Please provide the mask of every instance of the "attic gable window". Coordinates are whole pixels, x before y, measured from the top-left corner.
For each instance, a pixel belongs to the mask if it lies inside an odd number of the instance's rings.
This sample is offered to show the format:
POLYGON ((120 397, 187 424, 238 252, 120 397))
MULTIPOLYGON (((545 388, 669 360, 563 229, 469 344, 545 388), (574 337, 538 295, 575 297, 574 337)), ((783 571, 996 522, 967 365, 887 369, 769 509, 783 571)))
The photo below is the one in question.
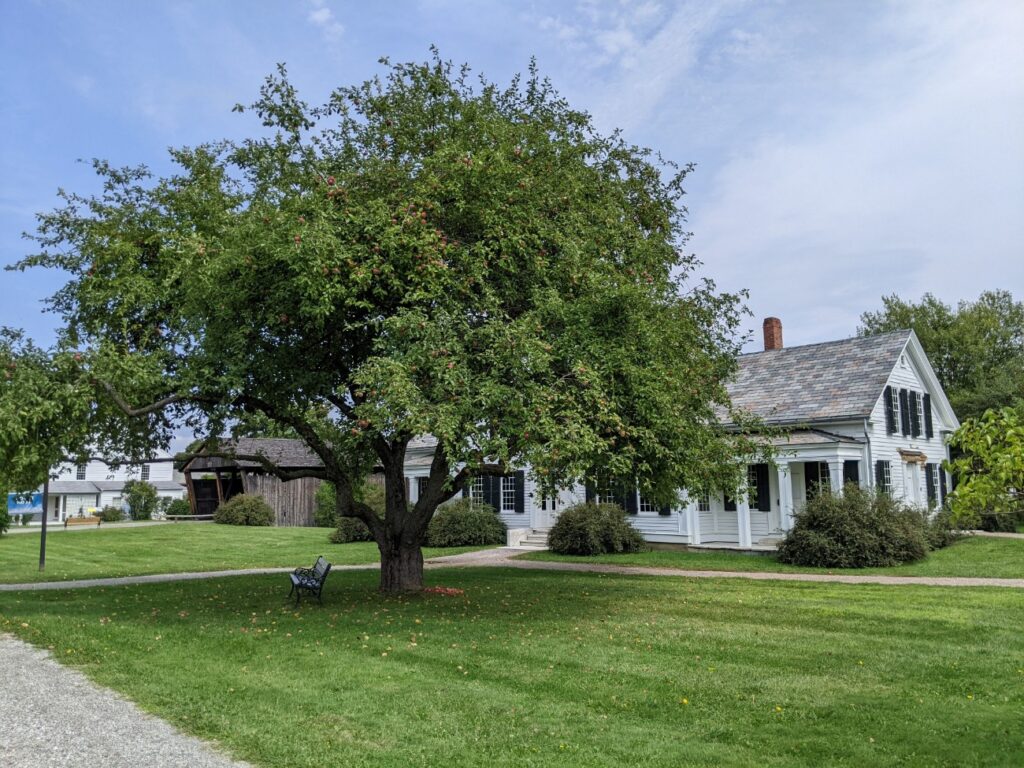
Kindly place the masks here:
POLYGON ((140 476, 142 481, 148 481, 150 478, 150 466, 147 464, 142 464, 140 472, 140 476))
POLYGON ((891 433, 899 433, 899 428, 901 423, 900 412, 900 404, 899 389, 889 386, 888 391, 890 398, 890 406, 892 414, 891 429, 891 433))
POLYGON ((86 464, 80 464, 76 466, 76 480, 86 480, 86 464))
POLYGON ((915 436, 920 436, 922 433, 922 428, 925 424, 924 399, 920 393, 915 393, 915 401, 917 409, 917 416, 914 433, 915 436))

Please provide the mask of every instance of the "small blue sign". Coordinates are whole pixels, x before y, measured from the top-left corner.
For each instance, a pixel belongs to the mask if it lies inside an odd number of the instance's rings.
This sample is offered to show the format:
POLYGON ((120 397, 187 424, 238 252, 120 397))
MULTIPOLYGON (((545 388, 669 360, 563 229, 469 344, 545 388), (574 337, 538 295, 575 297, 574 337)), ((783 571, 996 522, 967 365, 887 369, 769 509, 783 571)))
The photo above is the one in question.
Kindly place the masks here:
POLYGON ((43 511, 43 499, 41 493, 34 493, 29 497, 17 494, 8 494, 7 501, 7 509, 9 513, 17 514, 34 513, 38 513, 43 511))

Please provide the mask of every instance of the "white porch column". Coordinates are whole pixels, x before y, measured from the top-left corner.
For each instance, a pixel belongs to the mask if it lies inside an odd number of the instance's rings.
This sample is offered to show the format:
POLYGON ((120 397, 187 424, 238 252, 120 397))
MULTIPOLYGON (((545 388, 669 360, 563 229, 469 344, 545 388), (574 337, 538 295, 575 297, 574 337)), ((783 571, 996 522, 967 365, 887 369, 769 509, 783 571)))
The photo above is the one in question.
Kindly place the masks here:
POLYGON ((744 493, 737 501, 738 537, 738 545, 743 548, 749 548, 752 544, 752 540, 750 516, 749 503, 747 496, 744 493))
POLYGON ((777 465, 777 473, 779 492, 780 514, 780 526, 783 531, 787 531, 791 529, 793 525, 794 506, 793 499, 792 480, 789 469, 789 463, 777 465))
POLYGON ((701 545, 700 517, 697 500, 692 498, 688 503, 687 511, 690 539, 690 544, 696 546, 701 545))
POLYGON ((841 492, 843 485, 843 460, 829 460, 828 463, 831 487, 833 492, 837 494, 841 492))

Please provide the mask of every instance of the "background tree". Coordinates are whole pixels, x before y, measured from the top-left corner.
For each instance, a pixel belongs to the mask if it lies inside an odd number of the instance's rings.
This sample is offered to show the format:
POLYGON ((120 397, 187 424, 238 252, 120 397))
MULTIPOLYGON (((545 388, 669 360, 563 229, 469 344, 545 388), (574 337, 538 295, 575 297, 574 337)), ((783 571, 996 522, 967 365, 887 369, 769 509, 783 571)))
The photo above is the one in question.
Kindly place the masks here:
POLYGON ((1024 303, 1015 301, 1008 290, 984 291, 975 302, 961 301, 955 309, 926 293, 919 303, 907 302, 895 295, 883 297, 883 308, 876 312, 865 312, 861 317, 860 336, 910 328, 917 334, 956 413, 962 419, 980 417, 988 408, 1000 408, 1024 402, 1024 303))
POLYGON ((159 502, 156 489, 150 484, 140 480, 129 480, 124 484, 123 493, 125 501, 128 506, 131 519, 136 520, 150 520, 159 507, 159 502))
POLYGON ((253 139, 172 150, 178 173, 154 180, 145 168, 118 169, 96 162, 104 187, 96 198, 67 194, 65 206, 39 218, 40 252, 17 265, 60 268, 73 277, 50 303, 66 322, 59 346, 81 356, 100 411, 116 406, 152 443, 165 444, 181 423, 213 438, 249 414, 295 432, 322 460, 324 468, 293 473, 256 458, 283 479, 314 475, 334 484, 339 515, 363 519, 381 550, 383 591, 418 589, 422 584, 421 543, 436 506, 459 493, 470 478, 528 463, 547 489, 602 472, 637 483, 651 499, 668 501, 680 486, 699 490, 740 485, 744 464, 757 449, 745 436, 719 427, 715 408, 729 405, 723 383, 735 368, 740 299, 691 278, 697 261, 680 250, 685 241, 682 185, 687 172, 592 126, 589 116, 572 108, 534 71, 504 90, 434 56, 430 63, 391 65, 385 78, 335 90, 324 106, 312 108, 300 99, 281 69, 252 106, 265 129, 253 139), (428 432, 439 439, 428 480, 415 506, 407 505, 403 464, 409 439, 428 432), (383 516, 356 498, 354 489, 374 465, 382 466, 386 485, 383 516))
POLYGON ((951 438, 951 445, 958 449, 959 455, 948 468, 959 480, 951 496, 951 505, 955 520, 963 526, 976 526, 982 524, 989 529, 1014 531, 1017 525, 1024 523, 1024 401, 1015 408, 991 409, 980 418, 967 420, 951 438))

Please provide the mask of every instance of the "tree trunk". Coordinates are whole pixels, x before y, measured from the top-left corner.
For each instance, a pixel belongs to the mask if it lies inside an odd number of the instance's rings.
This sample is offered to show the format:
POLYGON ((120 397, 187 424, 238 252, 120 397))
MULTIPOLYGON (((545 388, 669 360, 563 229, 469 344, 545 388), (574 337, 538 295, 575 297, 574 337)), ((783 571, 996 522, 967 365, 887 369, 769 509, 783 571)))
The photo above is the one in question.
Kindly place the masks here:
POLYGON ((417 591, 423 589, 423 579, 424 563, 420 544, 410 544, 399 541, 392 543, 378 544, 381 555, 380 591, 389 594, 417 591))

